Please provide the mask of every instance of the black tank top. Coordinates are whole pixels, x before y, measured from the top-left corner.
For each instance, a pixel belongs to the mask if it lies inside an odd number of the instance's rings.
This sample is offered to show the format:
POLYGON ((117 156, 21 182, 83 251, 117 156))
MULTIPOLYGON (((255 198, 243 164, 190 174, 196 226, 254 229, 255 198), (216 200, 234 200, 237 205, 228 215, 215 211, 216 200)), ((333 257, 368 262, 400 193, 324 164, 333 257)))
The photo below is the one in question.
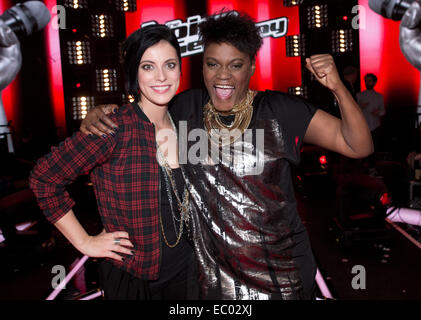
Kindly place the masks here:
MULTIPOLYGON (((184 227, 183 234, 178 245, 173 248, 168 247, 163 238, 162 233, 161 226, 160 224, 161 242, 161 258, 159 282, 160 283, 167 281, 178 274, 185 269, 186 269, 191 260, 193 252, 191 247, 187 240, 185 226, 184 227)), ((180 222, 174 219, 171 211, 166 182, 163 173, 162 168, 160 168, 161 196, 161 210, 162 220, 166 237, 170 245, 173 245, 176 241, 180 226, 180 222)), ((183 198, 184 186, 185 184, 180 167, 172 170, 176 184, 179 197, 182 201, 183 198)), ((169 186, 172 198, 173 211, 177 219, 180 220, 180 214, 178 208, 178 203, 170 184, 169 186)), ((169 178, 167 183, 170 183, 169 178)))

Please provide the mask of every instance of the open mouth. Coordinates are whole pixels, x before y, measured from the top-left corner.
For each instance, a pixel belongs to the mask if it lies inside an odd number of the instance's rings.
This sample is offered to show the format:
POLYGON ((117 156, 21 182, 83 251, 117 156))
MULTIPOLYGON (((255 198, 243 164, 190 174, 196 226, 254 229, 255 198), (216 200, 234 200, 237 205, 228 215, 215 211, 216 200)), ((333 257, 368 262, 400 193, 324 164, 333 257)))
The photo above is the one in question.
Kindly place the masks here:
POLYGON ((223 99, 224 100, 228 99, 233 95, 235 88, 234 86, 228 85, 214 85, 216 95, 219 99, 223 99))
POLYGON ((165 86, 153 86, 151 87, 155 92, 160 93, 165 93, 169 90, 170 86, 171 85, 167 85, 165 86))

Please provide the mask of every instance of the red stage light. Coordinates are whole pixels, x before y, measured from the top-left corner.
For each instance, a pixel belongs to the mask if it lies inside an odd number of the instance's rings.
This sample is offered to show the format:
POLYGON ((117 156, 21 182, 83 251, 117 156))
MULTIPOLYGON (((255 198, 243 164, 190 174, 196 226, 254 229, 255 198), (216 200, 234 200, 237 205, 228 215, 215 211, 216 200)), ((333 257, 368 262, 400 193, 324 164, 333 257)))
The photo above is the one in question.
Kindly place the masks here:
POLYGON ((320 157, 319 160, 320 164, 323 165, 327 164, 327 159, 325 155, 324 155, 320 157))
POLYGON ((81 86, 80 82, 79 84, 78 82, 76 85, 77 88, 80 88, 81 86))
POLYGON ((343 16, 343 20, 346 21, 348 20, 348 17, 347 16, 343 16))
POLYGON ((72 32, 75 33, 77 32, 77 29, 72 29, 72 32))
POLYGON ((381 204, 384 206, 390 205, 391 203, 391 198, 389 194, 387 193, 385 193, 381 195, 380 200, 381 204))

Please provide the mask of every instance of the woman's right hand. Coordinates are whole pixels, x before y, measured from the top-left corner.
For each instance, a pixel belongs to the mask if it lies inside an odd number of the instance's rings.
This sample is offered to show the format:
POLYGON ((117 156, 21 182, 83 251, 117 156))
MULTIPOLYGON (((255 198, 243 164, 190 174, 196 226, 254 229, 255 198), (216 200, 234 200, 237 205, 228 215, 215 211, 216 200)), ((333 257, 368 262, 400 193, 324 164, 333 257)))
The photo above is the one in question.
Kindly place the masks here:
POLYGON ((95 236, 89 236, 85 242, 78 249, 84 254, 90 257, 103 258, 109 258, 114 259, 118 261, 124 261, 124 258, 119 254, 132 255, 134 253, 131 248, 135 246, 130 242, 128 233, 123 231, 117 231, 109 233, 108 234, 104 229, 101 233, 95 236))
POLYGON ((107 135, 113 135, 118 128, 118 126, 106 115, 118 109, 118 106, 114 104, 108 104, 106 105, 100 105, 89 111, 85 118, 82 121, 80 128, 81 132, 85 134, 92 134, 96 135, 100 137, 104 137, 107 135))

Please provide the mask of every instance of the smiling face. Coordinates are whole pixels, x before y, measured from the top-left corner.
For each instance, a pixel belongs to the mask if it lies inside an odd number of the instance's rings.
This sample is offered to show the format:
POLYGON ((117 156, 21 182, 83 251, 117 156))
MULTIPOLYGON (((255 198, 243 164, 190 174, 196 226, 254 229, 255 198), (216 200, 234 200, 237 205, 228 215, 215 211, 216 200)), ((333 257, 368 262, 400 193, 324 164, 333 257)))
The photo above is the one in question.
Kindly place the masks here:
POLYGON ((180 63, 175 48, 168 42, 163 40, 147 49, 144 53, 139 64, 138 73, 138 80, 140 92, 140 102, 144 107, 152 105, 160 107, 166 107, 178 90, 180 78, 180 63))
POLYGON ((232 45, 227 43, 212 43, 207 45, 204 52, 203 71, 204 81, 213 104, 216 109, 222 111, 231 110, 234 106, 242 101, 246 96, 249 86, 250 79, 253 74, 255 69, 255 65, 247 54, 239 50, 232 45))

